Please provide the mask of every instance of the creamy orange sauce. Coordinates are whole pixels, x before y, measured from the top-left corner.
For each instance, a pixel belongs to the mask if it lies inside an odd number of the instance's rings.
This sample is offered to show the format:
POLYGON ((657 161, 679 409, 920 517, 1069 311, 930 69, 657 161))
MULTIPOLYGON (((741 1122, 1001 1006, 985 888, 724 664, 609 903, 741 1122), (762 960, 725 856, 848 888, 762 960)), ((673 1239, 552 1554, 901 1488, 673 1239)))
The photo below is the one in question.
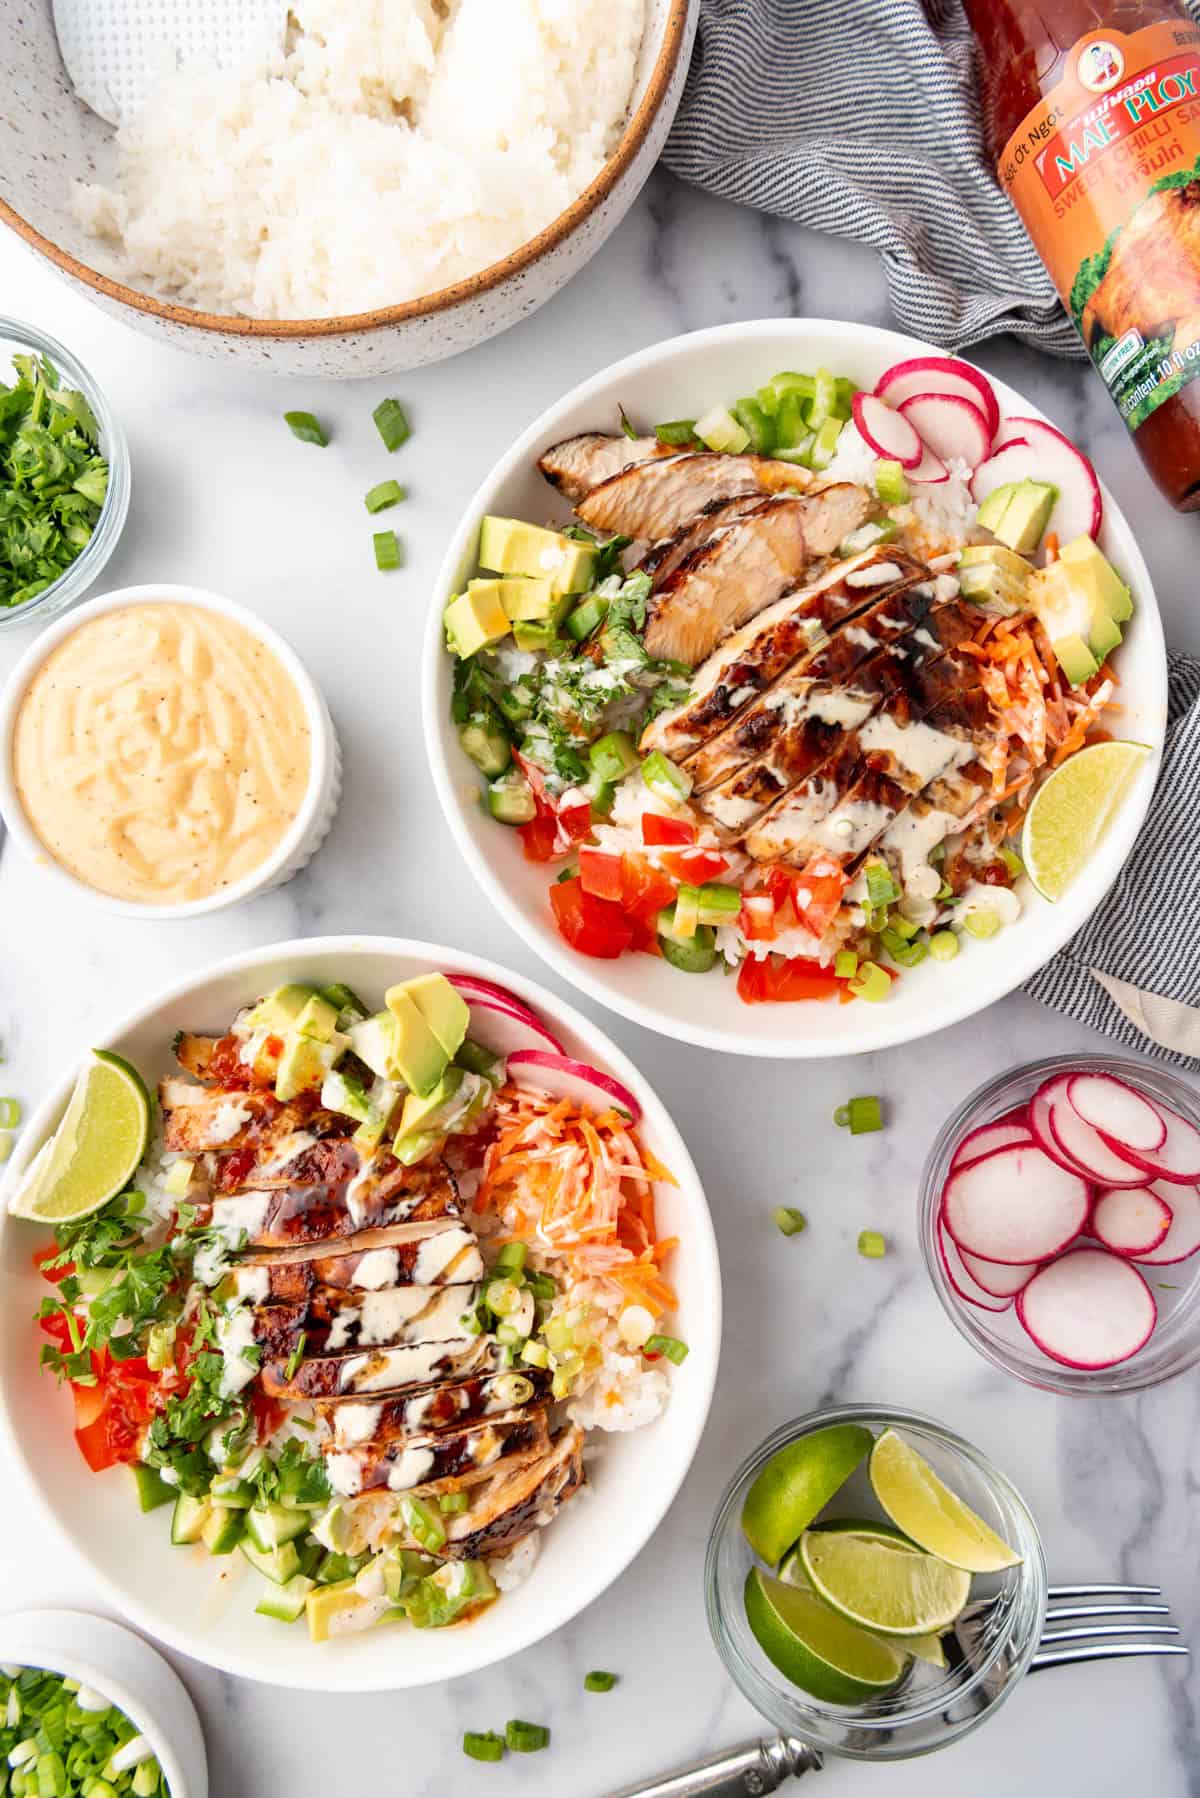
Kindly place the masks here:
POLYGON ((208 897, 255 871, 277 847, 299 814, 309 781, 313 744, 299 689, 276 655, 253 632, 223 614, 181 602, 132 606, 94 618, 63 639, 35 673, 19 707, 13 742, 13 778, 26 818, 52 858, 99 892, 126 901, 165 905, 208 897))

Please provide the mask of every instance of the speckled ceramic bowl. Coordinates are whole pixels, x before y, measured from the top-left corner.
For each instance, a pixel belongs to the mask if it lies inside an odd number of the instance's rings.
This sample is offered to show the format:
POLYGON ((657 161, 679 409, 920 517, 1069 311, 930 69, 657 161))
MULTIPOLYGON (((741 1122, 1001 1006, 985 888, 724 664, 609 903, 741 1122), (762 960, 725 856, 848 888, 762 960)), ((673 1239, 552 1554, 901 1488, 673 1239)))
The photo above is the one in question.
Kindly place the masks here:
POLYGON ((521 248, 471 278, 416 300, 370 312, 322 319, 263 321, 196 311, 135 290, 95 266, 103 251, 72 215, 69 196, 75 179, 93 179, 104 169, 111 129, 75 95, 60 58, 50 0, 6 0, 0 7, 0 65, 10 70, 0 124, 0 218, 108 312, 174 345, 270 372, 336 378, 363 377, 415 367, 458 353, 500 332, 543 304, 596 252, 628 211, 654 165, 679 105, 696 26, 700 0, 647 0, 647 23, 635 81, 635 98, 619 145, 599 175, 565 212, 521 248))

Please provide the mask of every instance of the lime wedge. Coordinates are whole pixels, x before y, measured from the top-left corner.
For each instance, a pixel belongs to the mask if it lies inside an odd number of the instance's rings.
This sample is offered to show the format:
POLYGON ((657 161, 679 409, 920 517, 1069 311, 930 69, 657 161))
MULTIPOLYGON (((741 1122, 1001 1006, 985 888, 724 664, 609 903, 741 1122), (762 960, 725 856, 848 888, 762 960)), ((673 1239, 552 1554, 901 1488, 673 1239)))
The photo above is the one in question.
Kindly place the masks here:
POLYGON ((754 1567, 747 1576, 745 1591, 746 1618, 756 1641, 777 1669, 793 1684, 826 1703, 859 1704, 898 1683, 909 1660, 901 1647, 872 1635, 844 1619, 811 1592, 777 1580, 754 1567))
POLYGON ((801 1559, 816 1592, 839 1612, 862 1627, 895 1636, 926 1636, 948 1627, 961 1612, 969 1596, 971 1575, 936 1557, 877 1533, 867 1534, 846 1530, 808 1530, 800 1540, 801 1559))
POLYGON ((880 1504, 896 1525, 921 1548, 958 1569, 980 1573, 995 1572, 1020 1563, 1022 1558, 937 1477, 930 1465, 895 1431, 889 1428, 877 1440, 869 1464, 871 1483, 880 1504))
POLYGON ((1136 774, 1152 752, 1148 745, 1127 741, 1111 741, 1087 746, 1065 760, 1039 788, 1027 813, 1022 833, 1021 854, 1030 878, 1040 894, 1050 901, 1058 901, 1102 838, 1136 774))
POLYGON ((752 1549, 772 1566, 777 1564, 872 1449, 873 1433, 860 1425, 837 1424, 796 1439, 774 1454, 757 1475, 743 1503, 742 1529, 752 1549))
POLYGON ((123 1190, 145 1154, 149 1131, 150 1097, 139 1073, 120 1057, 107 1051, 95 1051, 80 1075, 60 1125, 49 1143, 38 1153, 9 1202, 10 1213, 18 1217, 55 1224, 87 1216, 123 1190))
MULTIPOLYGON (((943 1670, 947 1663, 943 1643, 937 1633, 904 1638, 903 1648, 915 1658, 943 1670)), ((819 1526, 823 1529, 836 1530, 850 1529, 897 1543, 903 1543, 908 1540, 892 1526, 874 1521, 866 1521, 861 1524, 839 1521, 819 1526)), ((798 1547, 788 1554, 780 1567, 779 1578, 785 1583, 810 1591, 814 1591, 798 1547)))

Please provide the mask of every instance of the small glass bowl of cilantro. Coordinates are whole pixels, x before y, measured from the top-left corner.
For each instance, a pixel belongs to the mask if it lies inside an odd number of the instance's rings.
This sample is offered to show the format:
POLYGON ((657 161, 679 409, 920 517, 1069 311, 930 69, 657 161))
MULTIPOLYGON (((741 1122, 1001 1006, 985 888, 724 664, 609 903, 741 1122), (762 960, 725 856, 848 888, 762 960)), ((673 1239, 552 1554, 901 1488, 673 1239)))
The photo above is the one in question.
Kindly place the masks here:
POLYGON ((0 630, 32 620, 46 622, 76 601, 97 578, 116 545, 126 519, 130 493, 130 462, 125 438, 106 399, 89 374, 63 345, 31 326, 0 315, 0 630))

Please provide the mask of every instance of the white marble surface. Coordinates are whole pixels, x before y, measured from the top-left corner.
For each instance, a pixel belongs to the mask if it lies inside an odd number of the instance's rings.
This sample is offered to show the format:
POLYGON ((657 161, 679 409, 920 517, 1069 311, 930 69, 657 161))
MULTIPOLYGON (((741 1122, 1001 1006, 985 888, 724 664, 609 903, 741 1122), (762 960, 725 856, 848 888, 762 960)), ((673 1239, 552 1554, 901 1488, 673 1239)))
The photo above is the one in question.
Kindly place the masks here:
MULTIPOLYGON (((832 1398, 898 1402, 931 1411, 974 1438, 1007 1468, 1035 1507, 1055 1577, 1161 1581, 1194 1645, 1200 1647, 1200 1402, 1194 1377, 1140 1397, 1072 1402, 1026 1390, 977 1359, 944 1318, 927 1284, 912 1232, 916 1178, 939 1118, 981 1078, 1031 1056, 1095 1043, 1019 995, 942 1037, 860 1062, 771 1066, 688 1051, 613 1017, 603 1022, 655 1081, 687 1137, 706 1182, 720 1240, 728 1308, 722 1371, 709 1430, 682 1494, 654 1541, 613 1589, 567 1629, 503 1667, 424 1693, 326 1700, 232 1680, 176 1658, 206 1724, 215 1798, 316 1798, 368 1789, 382 1798, 521 1793, 531 1798, 591 1798, 754 1732, 758 1722, 725 1677, 704 1627, 700 1575, 709 1517, 732 1466, 778 1423, 832 1398), (463 1728, 496 1728, 514 1714, 550 1722, 556 1738, 549 1754, 480 1768, 459 1755, 463 1728), (831 1126, 832 1107, 856 1090, 882 1093, 890 1115, 886 1134, 852 1141, 831 1126), (811 1221, 804 1237, 785 1243, 769 1220, 777 1202, 799 1203, 811 1221), (858 1260, 853 1241, 864 1224, 885 1230, 892 1246, 882 1264, 858 1260), (582 1674, 596 1665, 622 1674, 612 1696, 584 1696, 582 1674)), ((247 601, 287 634, 321 681, 343 737, 347 782, 342 813, 315 864, 289 887, 229 914, 180 926, 108 919, 59 894, 8 846, 0 862, 2 1086, 32 1104, 61 1065, 162 984, 239 948, 325 931, 392 931, 460 944, 559 985, 475 895, 446 833, 424 774, 415 677, 423 617, 446 533, 481 475, 517 431, 568 384, 663 336, 728 320, 796 312, 892 323, 874 256, 688 192, 660 174, 600 257, 542 312, 471 355, 406 377, 338 387, 246 377, 152 344, 87 306, 7 235, 0 243, 0 305, 67 340, 106 388, 129 429, 134 467, 133 512, 104 586, 163 578, 207 585, 247 601), (362 491, 393 471, 412 491, 399 523, 408 549, 404 573, 376 575, 362 491), (403 395, 416 425, 412 443, 392 461, 380 453, 369 409, 388 390, 403 395), (324 454, 292 442, 279 415, 294 406, 317 409, 335 434, 324 454)), ((943 1798, 962 1791, 1169 1798, 1200 1794, 1196 1682, 1186 1663, 1115 1663, 1031 1680, 994 1724, 933 1760, 881 1769, 830 1764, 817 1791, 943 1798)), ((1091 449, 1103 475, 1136 518, 1174 644, 1200 650, 1195 593, 1197 522, 1173 515, 1151 489, 1094 375, 1007 344, 981 355, 1091 449)), ((98 1603, 86 1577, 27 1513, 0 1470, 0 1604, 98 1603)), ((21 630, 0 641, 1 674, 29 635, 21 630)))

